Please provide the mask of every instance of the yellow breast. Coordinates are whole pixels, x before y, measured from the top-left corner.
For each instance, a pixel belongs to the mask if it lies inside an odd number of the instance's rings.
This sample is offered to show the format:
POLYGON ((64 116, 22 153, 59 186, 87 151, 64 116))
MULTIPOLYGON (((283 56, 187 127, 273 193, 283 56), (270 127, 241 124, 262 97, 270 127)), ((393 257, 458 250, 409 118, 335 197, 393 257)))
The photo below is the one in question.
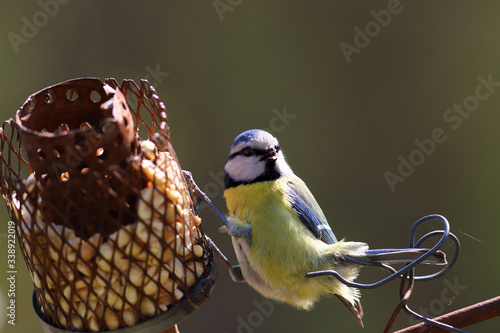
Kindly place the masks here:
POLYGON ((282 276, 283 272, 302 275, 312 268, 311 258, 315 258, 317 249, 314 243, 318 242, 311 235, 300 221, 291 206, 290 199, 286 193, 286 178, 281 178, 277 180, 244 185, 226 189, 224 194, 230 216, 240 221, 249 223, 252 231, 252 239, 250 251, 248 258, 255 269, 261 271, 264 279, 271 285, 275 279, 282 281, 287 278, 282 276))

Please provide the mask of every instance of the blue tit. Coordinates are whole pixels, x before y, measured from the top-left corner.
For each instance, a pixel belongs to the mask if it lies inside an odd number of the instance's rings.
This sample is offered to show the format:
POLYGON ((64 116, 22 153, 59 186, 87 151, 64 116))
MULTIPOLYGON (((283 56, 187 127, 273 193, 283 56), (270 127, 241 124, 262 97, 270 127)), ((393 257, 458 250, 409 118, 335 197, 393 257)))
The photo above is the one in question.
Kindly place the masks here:
MULTIPOLYGON (((322 295, 335 294, 355 317, 361 325, 363 312, 360 302, 360 293, 358 289, 347 286, 330 276, 307 278, 306 273, 324 270, 334 270, 348 280, 352 281, 357 278, 360 265, 343 259, 346 255, 361 260, 380 263, 405 263, 413 261, 422 255, 422 249, 403 249, 369 250, 367 243, 337 240, 328 223, 322 210, 304 182, 294 174, 287 162, 277 139, 266 131, 253 129, 238 135, 234 141, 225 168, 225 188, 224 195, 229 213, 225 228, 231 237, 239 265, 231 267, 230 273, 234 281, 245 281, 265 297, 286 303, 301 309, 310 309, 322 295)), ((444 254, 440 255, 428 258, 427 263, 445 263, 444 254)))

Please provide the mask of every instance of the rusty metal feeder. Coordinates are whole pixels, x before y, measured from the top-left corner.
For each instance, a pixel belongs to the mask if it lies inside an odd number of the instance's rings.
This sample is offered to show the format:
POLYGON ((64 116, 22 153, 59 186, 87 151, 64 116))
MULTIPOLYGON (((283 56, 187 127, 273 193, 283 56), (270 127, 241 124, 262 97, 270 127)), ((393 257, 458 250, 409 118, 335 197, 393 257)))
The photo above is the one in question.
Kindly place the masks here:
POLYGON ((19 243, 34 284, 33 305, 45 332, 90 331, 109 330, 119 332, 160 332, 174 325, 198 308, 210 294, 216 279, 213 254, 200 225, 201 221, 194 210, 191 196, 170 141, 165 107, 147 81, 142 79, 139 86, 130 80, 124 80, 121 85, 113 79, 82 78, 63 82, 33 94, 17 112, 15 122, 12 118, 1 126, 0 187, 11 217, 16 223, 19 243), (139 128, 148 132, 140 133, 139 128))

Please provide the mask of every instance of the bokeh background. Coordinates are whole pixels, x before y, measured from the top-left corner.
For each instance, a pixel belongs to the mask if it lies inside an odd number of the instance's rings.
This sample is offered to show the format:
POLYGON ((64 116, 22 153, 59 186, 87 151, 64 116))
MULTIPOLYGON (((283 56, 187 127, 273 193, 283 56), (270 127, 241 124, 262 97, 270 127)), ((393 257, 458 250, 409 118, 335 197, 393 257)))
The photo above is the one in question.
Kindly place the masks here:
MULTIPOLYGON (((43 1, 0 3, 0 68, 1 120, 11 118, 29 95, 45 87, 72 78, 88 76, 140 79, 148 77, 167 107, 173 143, 183 168, 192 171, 197 182, 224 211, 221 175, 233 138, 249 128, 268 128, 279 139, 295 172, 304 179, 322 206, 337 237, 368 242, 373 247, 405 247, 412 224, 425 215, 438 212, 448 218, 463 247, 458 264, 443 278, 418 284, 409 302, 414 309, 436 316, 498 295, 500 212, 500 132, 500 86, 479 89, 489 95, 460 116, 461 122, 442 119, 455 104, 473 103, 480 76, 500 83, 499 1, 288 1, 211 0, 207 1, 43 1), (447 138, 420 161, 415 140, 428 140, 435 128, 441 128, 447 138), (411 154, 419 165, 391 188, 384 174, 397 173, 401 157, 408 160, 411 154), (356 30, 370 33, 364 39, 356 30)), ((335 298, 324 298, 310 313, 284 305, 267 303, 247 285, 232 282, 221 264, 219 278, 211 299, 179 326, 181 332, 381 332, 398 302, 398 282, 363 292, 364 330, 335 298)), ((7 224, 9 218, 2 203, 0 216, 0 331, 4 332, 41 332, 31 305, 32 285, 19 249, 17 253, 16 326, 7 325, 4 311, 7 298, 7 224)), ((206 209, 202 211, 204 230, 234 262, 235 258, 228 236, 217 231, 222 224, 206 209)), ((499 319, 471 327, 472 332, 492 332, 498 329, 499 319)), ((382 275, 366 268, 358 281, 371 282, 382 275)), ((400 315, 395 327, 402 328, 412 323, 404 313, 400 315)), ((425 233, 437 225, 423 227, 425 233)))

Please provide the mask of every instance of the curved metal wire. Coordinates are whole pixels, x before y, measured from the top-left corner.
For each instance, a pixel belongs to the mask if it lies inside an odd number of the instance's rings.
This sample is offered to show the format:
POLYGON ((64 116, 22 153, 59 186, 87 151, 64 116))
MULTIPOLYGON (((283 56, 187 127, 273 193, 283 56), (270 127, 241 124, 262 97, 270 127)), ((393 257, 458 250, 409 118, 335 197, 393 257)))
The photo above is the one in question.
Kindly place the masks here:
POLYGON ((403 309, 410 315, 432 326, 438 327, 446 330, 461 333, 470 333, 468 332, 444 323, 426 317, 414 311, 409 307, 407 303, 412 293, 414 284, 414 270, 412 270, 407 273, 409 274, 403 276, 400 288, 400 293, 401 301, 396 307, 387 324, 385 330, 384 328, 384 333, 388 333, 389 332, 397 317, 401 310, 403 309))
MULTIPOLYGON (((415 276, 414 279, 417 280, 427 280, 434 279, 443 275, 447 272, 453 267, 457 260, 460 253, 460 243, 456 235, 450 232, 447 237, 453 241, 455 245, 455 251, 452 258, 450 259, 448 264, 441 270, 433 274, 428 275, 424 276, 415 276)), ((433 236, 439 235, 442 232, 438 231, 434 231, 427 234, 420 238, 418 242, 415 243, 415 247, 419 247, 424 241, 433 236)))
MULTIPOLYGON (((410 308, 407 303, 412 292, 415 278, 414 275, 414 270, 410 270, 403 278, 400 289, 401 299, 386 327, 386 331, 388 332, 401 309, 403 309, 410 315, 430 325, 450 331, 462 333, 467 333, 469 332, 426 317, 418 313, 410 308), (406 282, 407 278, 409 280, 408 285, 406 282), (403 294, 404 289, 407 291, 403 294)), ((450 237, 455 244, 455 251, 454 255, 447 266, 437 273, 426 276, 420 277, 420 280, 426 280, 436 278, 446 273, 454 264, 458 258, 460 250, 460 246, 458 238, 454 234, 450 233, 450 237)), ((425 235, 415 243, 415 247, 418 247, 427 239, 440 233, 439 231, 435 231, 425 235)))
MULTIPOLYGON (((416 280, 428 280, 442 275, 448 271, 455 263, 458 258, 460 245, 456 236, 450 232, 449 223, 446 218, 440 215, 435 214, 424 217, 415 222, 410 232, 410 237, 409 248, 415 248, 421 245, 424 241, 433 236, 441 235, 440 240, 430 249, 417 259, 408 264, 404 267, 396 271, 391 267, 383 264, 383 268, 393 272, 392 274, 374 283, 359 283, 347 280, 334 270, 326 270, 306 273, 306 277, 330 276, 334 277, 347 286, 362 289, 371 289, 379 287, 397 278, 400 278, 438 250, 445 242, 449 237, 453 240, 457 249, 452 258, 442 270, 434 274, 425 276, 417 276, 413 278, 416 280), (430 220, 438 220, 442 222, 444 230, 439 230, 428 233, 415 242, 415 237, 418 226, 430 220)), ((357 259, 347 256, 343 256, 345 260, 361 265, 382 267, 380 265, 357 259)))
POLYGON ((401 300, 392 315, 388 323, 384 332, 389 332, 399 312, 403 309, 410 315, 430 325, 455 332, 464 333, 468 332, 428 318, 412 310, 407 303, 413 290, 413 285, 415 280, 427 280, 434 279, 443 275, 450 270, 457 260, 460 252, 460 244, 458 238, 450 232, 450 228, 449 223, 446 218, 440 215, 435 214, 424 217, 418 220, 413 226, 410 232, 409 248, 418 248, 427 240, 432 237, 441 236, 438 242, 430 249, 417 259, 410 263, 400 270, 396 270, 388 265, 370 262, 361 260, 347 256, 342 257, 347 261, 364 266, 372 266, 384 269, 390 271, 390 275, 383 279, 373 283, 359 283, 347 280, 334 270, 327 270, 307 273, 305 277, 332 276, 347 286, 362 289, 373 289, 385 284, 397 278, 401 278, 400 296, 401 300), (455 246, 455 251, 452 257, 443 269, 433 274, 422 276, 415 276, 414 271, 415 267, 438 250, 445 242, 448 238, 452 240, 455 246), (438 230, 427 233, 415 242, 418 227, 424 223, 431 220, 438 220, 442 222, 443 226, 443 230, 438 230))
POLYGON ((409 314, 424 322, 425 322, 430 325, 444 329, 449 331, 461 333, 471 333, 468 331, 466 331, 452 326, 426 317, 417 313, 409 308, 407 304, 404 305, 404 310, 409 314))

